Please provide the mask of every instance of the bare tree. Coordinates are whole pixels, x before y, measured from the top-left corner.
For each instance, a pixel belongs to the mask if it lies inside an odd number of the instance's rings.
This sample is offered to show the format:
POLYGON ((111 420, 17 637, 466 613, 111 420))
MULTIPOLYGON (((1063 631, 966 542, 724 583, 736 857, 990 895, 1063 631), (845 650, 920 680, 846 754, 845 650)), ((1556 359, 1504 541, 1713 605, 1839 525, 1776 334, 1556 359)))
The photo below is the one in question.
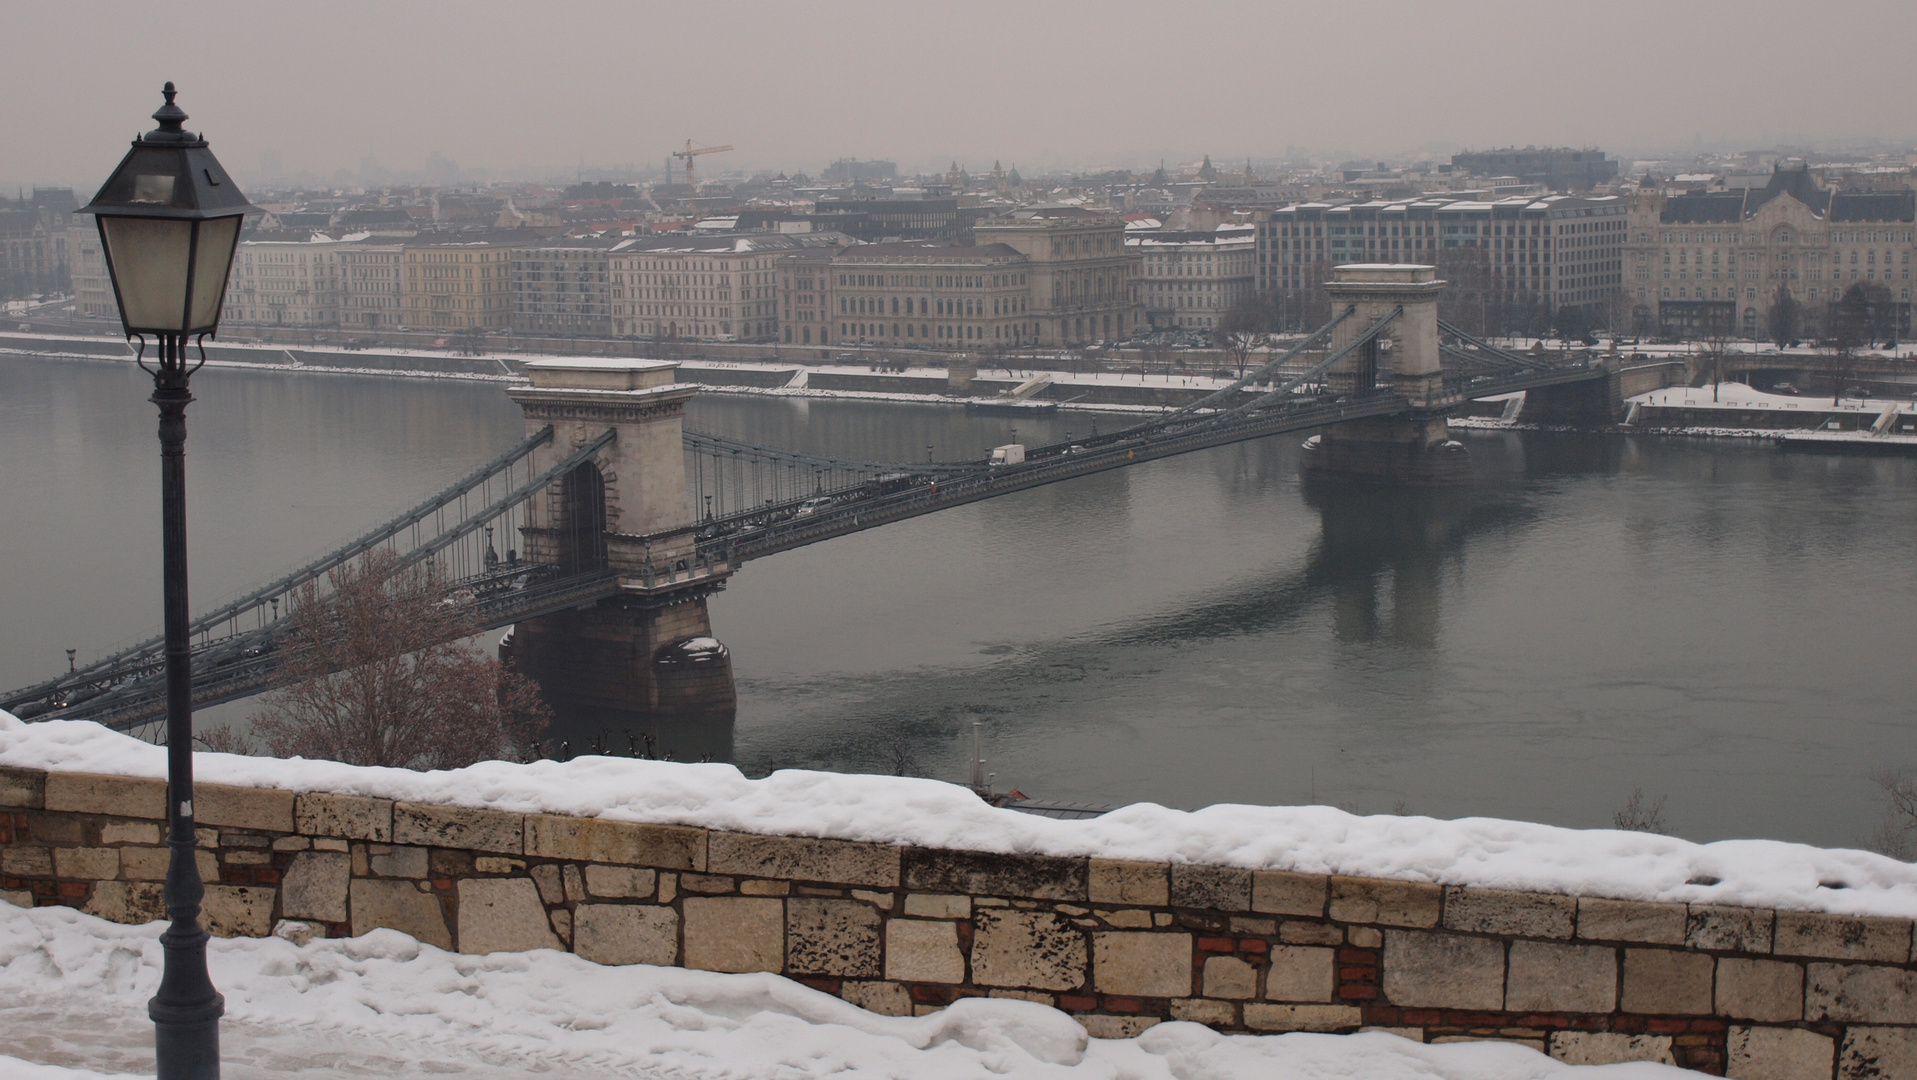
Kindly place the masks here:
POLYGON ((1723 379, 1729 344, 1734 337, 1735 323, 1735 304, 1729 305, 1714 305, 1703 312, 1702 329, 1707 351, 1706 365, 1712 384, 1714 402, 1719 401, 1719 388, 1723 379))
POLYGON ((1824 324, 1823 349, 1830 369, 1834 406, 1841 400, 1842 392, 1851 379, 1858 361, 1858 351, 1870 344, 1870 318, 1871 298, 1859 283, 1846 290, 1841 300, 1831 303, 1824 324))
POLYGON ((1798 340, 1801 323, 1801 305, 1792 295, 1787 285, 1779 284, 1767 316, 1767 333, 1779 350, 1798 340))
POLYGON ((1663 817, 1663 810, 1667 797, 1662 795, 1648 802, 1641 787, 1634 787, 1625 805, 1613 814, 1613 826, 1621 830, 1668 834, 1670 830, 1663 817))
POLYGON ((1213 336, 1216 345, 1236 369, 1238 377, 1242 378, 1247 367, 1250 353, 1264 341, 1270 328, 1269 306, 1256 295, 1245 295, 1225 311, 1213 336))
POLYGON ((1885 807, 1877 832, 1869 845, 1881 854, 1909 862, 1917 852, 1917 780, 1905 772, 1885 771, 1872 779, 1884 791, 1885 807))
POLYGON ((479 631, 465 605, 451 597, 442 572, 428 562, 400 568, 394 554, 380 550, 330 574, 331 595, 322 597, 311 583, 293 597, 290 635, 272 691, 253 720, 254 731, 273 755, 334 759, 352 764, 428 769, 460 767, 477 761, 516 755, 551 717, 535 685, 467 640, 479 631))

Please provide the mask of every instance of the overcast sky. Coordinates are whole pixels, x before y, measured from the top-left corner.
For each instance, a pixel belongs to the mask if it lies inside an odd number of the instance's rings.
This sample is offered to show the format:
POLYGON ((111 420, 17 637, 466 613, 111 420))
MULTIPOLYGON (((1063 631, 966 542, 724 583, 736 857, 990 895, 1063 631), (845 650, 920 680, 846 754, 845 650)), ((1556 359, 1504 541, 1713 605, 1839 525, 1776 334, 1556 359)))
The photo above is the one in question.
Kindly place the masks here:
POLYGON ((182 105, 234 173, 256 175, 263 151, 279 153, 287 171, 329 172, 370 159, 390 169, 418 170, 434 150, 468 167, 570 169, 578 163, 655 162, 685 140, 738 147, 702 166, 811 170, 839 156, 892 158, 908 170, 956 159, 970 170, 1148 164, 1209 154, 1221 164, 1282 155, 1289 145, 1327 154, 1380 155, 1529 143, 1594 145, 1622 153, 1717 144, 1758 147, 1793 141, 1910 140, 1917 130, 1911 79, 1917 31, 1910 0, 1567 2, 1501 0, 1027 3, 818 0, 809 3, 447 2, 0 2, 7 54, 1 68, 0 183, 98 184, 158 103, 161 82, 177 81, 182 105))

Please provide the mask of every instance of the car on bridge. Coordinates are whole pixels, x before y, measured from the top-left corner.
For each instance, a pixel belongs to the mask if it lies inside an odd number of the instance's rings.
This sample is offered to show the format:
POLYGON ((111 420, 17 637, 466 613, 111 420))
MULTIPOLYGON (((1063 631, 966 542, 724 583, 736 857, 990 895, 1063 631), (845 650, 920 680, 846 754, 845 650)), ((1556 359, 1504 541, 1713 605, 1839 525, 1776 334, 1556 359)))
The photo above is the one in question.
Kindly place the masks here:
POLYGON ((832 505, 837 500, 831 497, 817 497, 802 502, 796 510, 794 516, 809 516, 817 513, 832 505))

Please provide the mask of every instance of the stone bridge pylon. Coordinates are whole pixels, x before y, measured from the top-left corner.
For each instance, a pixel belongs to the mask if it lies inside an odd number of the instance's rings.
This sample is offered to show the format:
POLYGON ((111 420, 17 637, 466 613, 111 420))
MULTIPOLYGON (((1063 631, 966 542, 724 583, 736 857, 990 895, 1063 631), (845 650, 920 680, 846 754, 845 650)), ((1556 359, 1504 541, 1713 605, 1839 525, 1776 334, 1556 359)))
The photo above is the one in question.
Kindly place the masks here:
POLYGON ((1468 483, 1472 474, 1463 446, 1451 439, 1447 421, 1436 405, 1443 391, 1437 301, 1446 286, 1432 266, 1411 264, 1354 264, 1335 267, 1327 287, 1334 315, 1353 311, 1332 333, 1330 352, 1345 348, 1383 318, 1392 317, 1389 325, 1330 369, 1325 379, 1332 394, 1358 396, 1388 386, 1411 404, 1411 413, 1354 420, 1332 425, 1308 443, 1304 464, 1308 478, 1330 481, 1351 480, 1440 485, 1468 483))
POLYGON ((568 575, 600 571, 616 579, 620 591, 609 599, 516 624, 506 649, 519 669, 537 680, 556 706, 614 716, 730 719, 736 704, 729 654, 712 636, 706 598, 723 587, 733 568, 698 559, 688 499, 682 433, 683 410, 696 388, 676 381, 677 361, 603 358, 533 360, 525 365, 532 385, 507 391, 523 412, 529 434, 552 424, 555 437, 537 450, 531 468, 536 474, 611 431, 614 437, 595 454, 540 494, 531 503, 522 542, 526 558, 568 575))

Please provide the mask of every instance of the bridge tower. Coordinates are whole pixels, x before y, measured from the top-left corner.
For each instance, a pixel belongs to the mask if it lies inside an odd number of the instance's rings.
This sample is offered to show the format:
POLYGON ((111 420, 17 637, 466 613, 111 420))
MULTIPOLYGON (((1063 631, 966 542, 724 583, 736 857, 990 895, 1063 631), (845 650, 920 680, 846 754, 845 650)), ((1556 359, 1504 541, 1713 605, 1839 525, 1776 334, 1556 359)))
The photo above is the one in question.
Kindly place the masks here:
POLYGON ((706 598, 723 587, 732 567, 699 560, 687 494, 682 437, 683 410, 696 388, 675 382, 676 361, 605 358, 568 358, 531 361, 525 365, 532 385, 507 391, 523 412, 529 435, 552 424, 555 437, 535 451, 530 470, 535 476, 612 429, 614 440, 532 500, 523 534, 524 557, 571 574, 601 570, 615 577, 620 593, 596 604, 522 622, 512 632, 511 657, 558 705, 597 712, 664 717, 731 716, 736 700, 728 654, 712 637, 706 598), (650 544, 640 536, 671 534, 650 544))
POLYGON ((1467 483, 1471 471, 1462 445, 1452 440, 1444 415, 1435 407, 1442 392, 1437 297, 1446 287, 1432 266, 1409 264, 1356 264, 1333 267, 1333 280, 1326 283, 1334 314, 1353 311, 1333 332, 1330 348, 1334 352, 1351 344, 1380 319, 1397 313, 1387 327, 1327 372, 1327 384, 1335 394, 1356 396, 1387 386, 1410 401, 1411 411, 1403 415, 1355 420, 1331 426, 1312 442, 1304 463, 1308 477, 1313 479, 1387 481, 1427 485, 1467 483))

